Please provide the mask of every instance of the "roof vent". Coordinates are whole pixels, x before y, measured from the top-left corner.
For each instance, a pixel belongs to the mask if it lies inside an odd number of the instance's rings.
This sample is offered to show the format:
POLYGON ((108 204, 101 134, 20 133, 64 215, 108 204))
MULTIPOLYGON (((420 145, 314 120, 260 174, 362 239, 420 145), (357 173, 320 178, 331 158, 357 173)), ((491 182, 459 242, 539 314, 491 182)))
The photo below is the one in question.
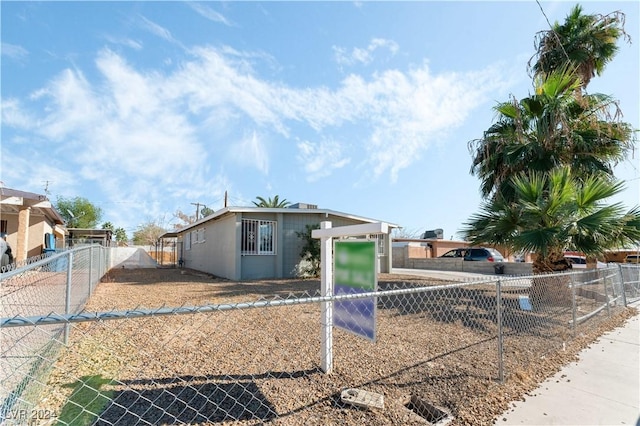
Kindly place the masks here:
POLYGON ((310 204, 304 203, 296 203, 289 206, 288 207, 288 208, 297 209, 316 209, 318 208, 317 205, 310 204))

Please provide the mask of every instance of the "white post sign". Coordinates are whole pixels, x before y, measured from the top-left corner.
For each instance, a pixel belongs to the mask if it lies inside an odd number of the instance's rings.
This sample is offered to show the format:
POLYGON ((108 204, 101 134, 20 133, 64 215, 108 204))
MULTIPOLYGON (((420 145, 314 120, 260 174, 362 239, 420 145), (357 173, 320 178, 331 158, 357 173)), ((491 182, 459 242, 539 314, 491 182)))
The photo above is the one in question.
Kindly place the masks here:
MULTIPOLYGON (((333 275, 333 238, 338 237, 360 236, 364 235, 381 233, 388 234, 388 224, 384 223, 372 223, 332 228, 330 220, 320 223, 321 228, 312 231, 312 237, 321 239, 321 292, 322 296, 331 296, 334 294, 333 275)), ((321 311, 322 309, 321 320, 322 331, 321 342, 322 346, 321 351, 321 368, 326 373, 331 372, 333 365, 332 346, 333 306, 333 302, 322 302, 321 311)), ((374 259, 374 265, 378 263, 374 259)), ((377 274, 374 274, 376 277, 377 284, 377 274)))
MULTIPOLYGON (((334 295, 348 294, 352 295, 375 292, 377 288, 377 270, 376 241, 359 241, 336 241, 334 247, 334 295)), ((345 330, 375 342, 376 308, 377 302, 375 296, 364 299, 348 299, 335 302, 333 317, 333 324, 345 330)))

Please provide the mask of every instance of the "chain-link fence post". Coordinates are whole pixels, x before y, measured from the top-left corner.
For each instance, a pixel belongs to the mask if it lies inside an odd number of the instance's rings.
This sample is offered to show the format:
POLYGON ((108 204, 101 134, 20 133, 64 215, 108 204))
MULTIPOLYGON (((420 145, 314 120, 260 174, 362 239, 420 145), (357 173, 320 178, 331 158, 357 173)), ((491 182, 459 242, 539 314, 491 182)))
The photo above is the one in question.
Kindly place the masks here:
MULTIPOLYGON (((71 290, 72 282, 73 260, 74 256, 72 251, 68 251, 67 277, 66 287, 65 302, 65 314, 70 314, 71 308, 71 290)), ((69 336, 70 328, 70 323, 66 323, 64 331, 64 344, 67 345, 69 336)))
POLYGON ((90 297, 92 292, 93 278, 93 243, 89 248, 89 272, 88 276, 89 280, 88 285, 88 293, 87 297, 89 298, 90 297))
MULTIPOLYGON (((601 273, 600 275, 602 278, 603 283, 605 300, 607 312, 608 317, 611 317, 610 301, 608 289, 607 291, 607 284, 608 278, 605 273, 601 273)), ((615 297, 615 293, 613 296, 615 297)))
POLYGON ((572 332, 575 338, 577 322, 577 298, 576 289, 575 278, 574 274, 570 274, 570 283, 572 295, 572 322, 571 326, 572 332))
POLYGON ((626 294, 625 287, 626 287, 625 282, 624 275, 622 269, 622 265, 618 263, 618 274, 620 278, 620 286, 622 294, 623 302, 623 304, 626 308, 627 304, 626 294))
POLYGON ((496 287, 496 317, 498 332, 498 349, 498 378, 501 383, 505 382, 504 381, 504 370, 503 359, 504 357, 503 340, 502 308, 501 281, 502 280, 497 280, 496 287))

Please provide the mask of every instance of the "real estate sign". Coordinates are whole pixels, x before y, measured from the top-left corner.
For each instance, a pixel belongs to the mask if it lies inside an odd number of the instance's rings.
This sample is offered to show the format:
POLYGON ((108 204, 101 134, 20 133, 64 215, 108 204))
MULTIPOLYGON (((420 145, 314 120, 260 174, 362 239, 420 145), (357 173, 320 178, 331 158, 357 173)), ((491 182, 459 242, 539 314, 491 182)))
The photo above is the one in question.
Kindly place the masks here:
MULTIPOLYGON (((359 294, 377 291, 376 241, 355 241, 336 241, 334 247, 334 295, 351 294, 359 294)), ((338 327, 371 340, 375 341, 376 300, 375 296, 370 298, 341 300, 334 303, 333 324, 338 327)))

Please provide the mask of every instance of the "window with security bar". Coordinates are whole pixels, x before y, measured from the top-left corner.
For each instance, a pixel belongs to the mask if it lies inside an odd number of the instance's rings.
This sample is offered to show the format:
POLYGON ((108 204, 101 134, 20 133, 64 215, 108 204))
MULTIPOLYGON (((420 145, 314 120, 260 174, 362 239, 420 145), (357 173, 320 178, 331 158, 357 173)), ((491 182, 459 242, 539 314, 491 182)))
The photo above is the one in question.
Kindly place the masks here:
POLYGON ((270 255, 276 254, 276 222, 274 221, 247 219, 242 219, 242 233, 241 254, 270 255))

